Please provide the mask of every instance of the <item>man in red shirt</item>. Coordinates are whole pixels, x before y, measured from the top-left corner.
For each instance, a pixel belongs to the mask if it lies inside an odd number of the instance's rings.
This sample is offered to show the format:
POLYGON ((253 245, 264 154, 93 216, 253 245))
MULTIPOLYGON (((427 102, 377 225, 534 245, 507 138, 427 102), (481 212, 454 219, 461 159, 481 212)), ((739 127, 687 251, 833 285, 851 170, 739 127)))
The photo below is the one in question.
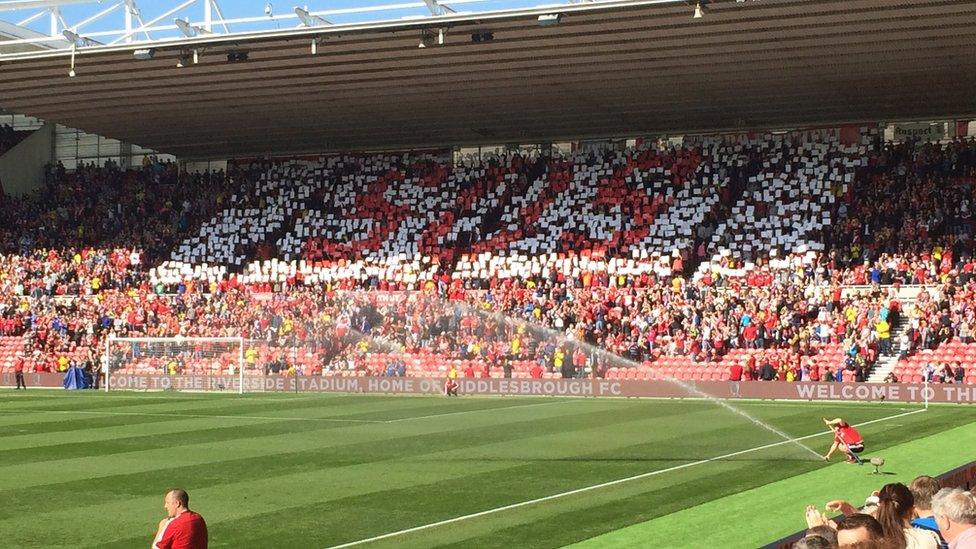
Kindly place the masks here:
POLYGON ((22 386, 25 391, 27 389, 24 376, 24 368, 25 360, 23 352, 18 352, 16 356, 14 367, 16 382, 16 389, 20 389, 22 386))
POLYGON ((729 369, 729 381, 741 381, 743 377, 744 370, 742 366, 737 363, 733 363, 729 369))
POLYGON ((737 363, 733 363, 729 369, 729 385, 730 397, 735 398, 740 397, 740 389, 741 391, 740 383, 742 380, 746 371, 743 366, 737 363))
POLYGON ((826 418, 822 418, 825 423, 834 433, 834 439, 830 449, 823 459, 828 462, 831 456, 836 450, 841 449, 848 455, 847 463, 861 463, 857 455, 864 450, 863 438, 855 428, 841 418, 830 420, 826 418))
POLYGON ((189 497, 186 491, 179 489, 174 489, 167 493, 164 500, 164 507, 170 520, 160 538, 153 546, 157 549, 208 549, 208 534, 206 524, 202 516, 188 508, 189 497))

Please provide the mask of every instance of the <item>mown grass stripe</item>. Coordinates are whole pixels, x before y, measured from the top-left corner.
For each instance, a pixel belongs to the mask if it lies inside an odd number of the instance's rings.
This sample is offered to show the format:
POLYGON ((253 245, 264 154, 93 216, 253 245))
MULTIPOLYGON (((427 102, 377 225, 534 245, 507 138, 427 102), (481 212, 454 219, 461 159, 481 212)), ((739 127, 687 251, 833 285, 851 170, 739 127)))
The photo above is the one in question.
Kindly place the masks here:
POLYGON ((155 417, 107 416, 94 417, 90 416, 47 415, 43 421, 38 415, 31 415, 32 421, 19 421, 8 425, 8 418, 25 419, 20 415, 7 414, 0 410, 0 438, 28 434, 43 434, 55 436, 59 433, 74 432, 85 432, 91 429, 172 421, 173 418, 155 417))
MULTIPOLYGON (((482 444, 493 437, 483 429, 474 430, 457 441, 454 432, 449 437, 437 436, 432 445, 430 440, 415 440, 408 442, 412 448, 392 448, 386 459, 375 462, 353 463, 362 460, 359 456, 336 468, 325 468, 285 475, 276 470, 273 478, 221 485, 203 489, 191 486, 191 490, 197 497, 226 509, 230 501, 238 501, 228 518, 245 518, 253 514, 266 512, 268 508, 289 508, 288 513, 309 516, 302 510, 323 500, 331 500, 342 497, 361 497, 364 492, 382 491, 424 483, 435 484, 485 472, 521 467, 525 463, 519 459, 460 461, 460 457, 488 452, 515 452, 527 446, 554 447, 555 451, 570 455, 578 450, 573 442, 581 431, 590 436, 605 432, 607 425, 619 432, 619 436, 603 442, 608 447, 615 445, 627 446, 639 433, 646 433, 650 422, 646 413, 639 417, 622 417, 608 412, 583 421, 560 421, 559 417, 541 430, 527 429, 516 431, 501 425, 496 431, 497 442, 482 444), (258 494, 258 500, 239 501, 248 496, 258 494), (321 487, 321 493, 315 493, 315 487, 321 487)), ((218 526, 224 517, 212 515, 213 546, 250 546, 242 539, 220 544, 218 526)), ((702 421, 700 429, 711 430, 718 428, 714 423, 702 421)), ((306 467, 309 461, 306 456, 296 461, 297 467, 306 467)), ((356 449, 374 455, 377 449, 373 447, 356 449)), ((316 521, 329 520, 316 514, 316 521)), ((99 512, 89 507, 82 512, 99 512)), ((660 417, 657 422, 667 421, 667 417, 660 417)), ((344 455, 344 460, 354 456, 344 455)))
MULTIPOLYGON (((85 399, 68 397, 60 399, 31 399, 25 398, 11 400, 5 408, 57 410, 61 411, 110 409, 132 405, 133 400, 109 399, 85 399)), ((185 396, 175 396, 165 401, 172 404, 199 402, 199 399, 190 398, 185 396)))
MULTIPOLYGON (((578 494, 593 488, 599 488, 613 492, 621 489, 631 482, 644 482, 660 473, 672 474, 683 473, 686 467, 706 464, 713 467, 722 458, 711 458, 628 477, 618 478, 610 482, 600 483, 579 489, 575 489, 553 495, 502 506, 450 518, 377 536, 366 538, 350 543, 340 544, 335 547, 347 547, 369 542, 381 542, 392 543, 401 541, 401 537, 426 533, 429 527, 444 526, 438 530, 453 530, 445 526, 468 519, 489 520, 485 517, 493 517, 497 511, 505 511, 509 517, 518 508, 520 513, 525 505, 544 505, 549 507, 561 505, 552 501, 562 496, 578 494)), ((773 468, 790 465, 787 475, 796 474, 798 470, 821 468, 821 462, 808 460, 802 452, 799 458, 787 459, 777 459, 773 462, 773 468), (795 467, 787 462, 795 462, 801 467, 795 467)), ((516 531, 510 539, 499 536, 497 531, 493 531, 490 539, 466 540, 466 543, 481 547, 506 547, 521 534, 516 531)), ((864 425, 901 418, 913 414, 917 414, 921 410, 916 410, 903 414, 898 414, 867 421, 864 425)), ((790 450, 787 443, 780 441, 774 445, 779 446, 781 450, 790 450)), ((670 546, 667 540, 659 540, 654 546, 670 546)), ((767 482, 769 473, 764 467, 764 475, 757 478, 767 482)), ((816 434, 811 436, 825 436, 821 427, 817 426, 816 434)), ((739 458, 744 452, 740 451, 725 456, 739 458)), ((770 449, 770 445, 764 445, 747 451, 770 449)), ((429 537, 441 538, 435 530, 429 537)), ((492 519, 502 522, 510 519, 502 518, 492 519)), ((614 505, 619 514, 620 505, 614 505)), ((425 544, 430 545, 432 540, 427 539, 425 544)), ((566 537, 565 530, 562 537, 566 537)), ((580 538, 567 540, 574 541, 580 538)))
MULTIPOLYGON (((0 520, 5 547, 145 546, 161 513, 162 492, 177 483, 190 489, 194 504, 210 521, 213 547, 322 547, 354 532, 362 532, 356 539, 449 517, 569 490, 602 479, 612 480, 687 462, 688 457, 743 444, 768 441, 772 436, 701 401, 567 400, 566 406, 520 406, 541 401, 533 398, 491 399, 397 398, 370 396, 300 396, 312 407, 291 409, 286 398, 215 395, 183 406, 273 404, 276 414, 318 415, 334 399, 349 403, 378 403, 366 411, 389 419, 430 409, 436 417, 386 424, 318 426, 308 431, 305 422, 280 421, 282 431, 262 436, 263 421, 226 419, 207 426, 208 419, 185 420, 190 439, 180 441, 173 421, 98 428, 90 434, 109 438, 108 445, 139 447, 152 433, 138 433, 140 425, 162 430, 161 436, 176 447, 54 460, 28 474, 21 464, 0 468, 0 481, 20 475, 1 492, 12 514, 0 520)), ((608 530, 641 520, 636 508, 694 484, 681 471, 522 509, 402 537, 380 546, 425 547, 436 546, 541 547, 567 543, 600 534, 601 516, 608 530)), ((892 414, 890 406, 813 406, 736 403, 791 433, 820 427, 821 408, 837 415, 860 414, 862 419, 892 414)), ((796 468, 789 452, 766 460, 716 462, 693 469, 721 489, 724 474, 774 481, 779 467, 796 468)), ((29 435, 60 452, 98 453, 97 444, 85 448, 83 439, 58 442, 59 433, 29 435)), ((167 408, 169 394, 125 395, 128 410, 167 408)), ((962 420, 949 409, 928 418, 942 427, 962 420)), ((9 414, 0 414, 0 429, 8 426, 9 414)), ((340 413, 363 411, 355 404, 340 413)), ((26 436, 17 436, 17 444, 27 443, 26 436)), ((79 429, 69 436, 85 436, 79 429)), ((57 403, 61 397, 43 397, 57 403)))
MULTIPOLYGON (((438 517, 449 517, 523 500, 527 497, 578 487, 580 480, 614 480, 621 475, 668 467, 676 463, 687 463, 692 457, 668 441, 683 434, 658 432, 663 437, 655 452, 644 453, 646 446, 630 444, 649 426, 644 421, 635 421, 614 425, 610 433, 598 426, 582 430, 588 436, 600 436, 601 447, 598 452, 579 454, 575 439, 580 431, 543 435, 534 439, 536 448, 545 448, 546 455, 525 455, 520 441, 507 441, 458 452, 422 456, 427 460, 456 466, 460 460, 472 470, 461 479, 448 483, 433 483, 353 496, 336 501, 331 500, 238 519, 229 525, 220 524, 221 529, 238 530, 246 523, 273 523, 281 525, 275 534, 283 546, 324 546, 402 527, 426 523, 438 517), (357 531, 353 533, 342 517, 345 513, 364 517, 377 516, 377 520, 361 519, 356 521, 357 531), (302 527, 302 517, 319 516, 320 527, 314 531, 302 527), (478 469, 487 462, 509 466, 482 472, 478 469), (612 456, 638 454, 636 458, 620 461, 612 456), (396 502, 413 501, 409 508, 400 508, 396 502), (492 487, 489 491, 470 487, 492 487)), ((713 421, 701 421, 686 432, 704 440, 724 439, 730 426, 744 427, 737 418, 715 418, 713 411, 701 412, 702 419, 709 417, 713 421)), ((750 444, 768 440, 768 434, 749 427, 739 443, 750 444)), ((236 540, 230 539, 227 546, 232 546, 236 540)))
MULTIPOLYGON (((468 443, 531 434, 535 425, 552 430, 574 428, 564 419, 599 417, 608 424, 626 419, 613 410, 597 413, 587 410, 573 415, 557 415, 526 417, 503 424, 494 419, 491 426, 482 421, 465 430, 443 425, 411 430, 387 428, 383 431, 358 429, 344 426, 317 426, 296 437, 291 424, 281 426, 281 430, 262 437, 253 436, 216 443, 209 441, 150 450, 140 450, 89 458, 63 459, 41 464, 0 468, 0 481, 19 486, 18 490, 26 494, 20 501, 31 501, 30 487, 70 481, 78 475, 91 477, 103 474, 98 481, 110 484, 137 484, 147 475, 166 475, 172 478, 183 478, 211 467, 228 469, 229 479, 236 473, 259 476, 264 472, 275 470, 301 471, 310 467, 327 466, 367 461, 377 452, 376 443, 382 440, 386 447, 378 453, 385 457, 389 451, 411 455, 447 445, 461 447, 468 443), (121 460, 131 465, 126 469, 112 468, 111 464, 121 460), (318 431, 333 435, 326 438, 310 436, 318 431), (225 456, 236 456, 231 460, 213 460, 225 456), (180 467, 166 467, 170 463, 181 463, 180 467)), ((0 492, 5 497, 14 497, 11 490, 0 492)))
POLYGON ((106 437, 92 441, 56 444, 0 451, 0 467, 22 463, 39 463, 58 460, 108 456, 136 451, 144 451, 196 444, 214 444, 231 440, 251 439, 268 436, 278 436, 283 433, 298 434, 323 430, 323 423, 305 422, 298 424, 285 421, 262 421, 257 423, 247 424, 236 419, 219 426, 198 424, 194 425, 174 425, 175 430, 171 432, 126 436, 106 437))
MULTIPOLYGON (((67 455, 77 457, 84 455, 101 455, 80 453, 75 451, 85 445, 93 445, 99 441, 113 442, 126 436, 115 428, 87 430, 83 441, 71 440, 70 434, 62 435, 59 441, 42 440, 39 444, 37 436, 10 436, 0 441, 0 466, 9 463, 17 463, 25 461, 43 461, 42 457, 53 459, 52 454, 67 455), (27 449, 31 452, 11 452, 9 457, 4 453, 18 449, 27 449)), ((206 421, 239 424, 272 422, 278 425, 291 421, 312 422, 384 423, 377 420, 363 420, 327 417, 249 416, 226 416, 176 413, 162 414, 139 412, 115 412, 97 411, 90 414, 95 416, 106 415, 161 417, 172 418, 171 422, 164 423, 161 429, 153 429, 151 424, 140 424, 140 432, 132 436, 139 441, 151 442, 152 435, 163 435, 176 432, 182 432, 195 421, 200 422, 206 421)), ((450 413, 401 418, 388 423, 412 420, 423 420, 455 415, 530 407, 542 405, 563 404, 570 401, 550 401, 543 403, 533 403, 499 407, 477 408, 450 413)), ((206 429, 209 425, 201 423, 199 428, 206 429)), ((24 429, 22 433, 29 433, 29 429, 24 429)), ((82 414, 86 412, 70 412, 82 414)))
POLYGON ((207 418, 191 419, 174 418, 169 421, 154 423, 138 423, 59 433, 55 438, 43 433, 34 433, 25 428, 22 433, 0 438, 0 456, 3 452, 30 449, 42 451, 46 448, 64 445, 87 443, 96 444, 103 441, 127 437, 165 435, 184 432, 190 430, 267 423, 265 420, 242 421, 237 419, 229 420, 215 420, 207 418))
MULTIPOLYGON (((233 395, 228 397, 209 399, 191 398, 184 397, 182 393, 172 393, 164 396, 145 395, 144 399, 129 399, 111 398, 104 400, 70 397, 61 399, 69 402, 47 399, 36 401, 19 401, 3 408, 24 411, 135 411, 158 412, 187 411, 212 411, 216 414, 230 415, 249 412, 255 415, 266 412, 274 412, 284 408, 299 409, 318 409, 322 408, 338 410, 348 406, 362 405, 358 400, 321 397, 312 398, 304 397, 296 397, 288 399, 274 399, 248 395, 233 395)), ((379 408, 384 405, 383 401, 376 401, 379 408)))
MULTIPOLYGON (((90 473, 101 469, 101 462, 97 458, 64 459, 53 461, 49 465, 31 464, 22 464, 15 466, 0 467, 0 490, 18 483, 22 484, 42 481, 55 483, 76 475, 90 473)), ((503 424, 505 419, 497 414, 472 414, 457 423, 423 422, 431 425, 412 427, 413 432, 399 424, 354 424, 345 432, 349 437, 364 437, 371 441, 384 440, 405 433, 425 431, 439 433, 455 429, 455 425, 469 424, 476 426, 503 424), (355 432, 357 427, 369 427, 377 430, 363 433, 355 432)), ((125 466, 113 468, 125 472, 139 472, 151 466, 150 462, 156 459, 168 459, 188 461, 195 463, 205 463, 211 459, 215 449, 207 444, 186 445, 179 449, 179 456, 174 449, 164 449, 152 451, 138 451, 112 455, 112 461, 121 462, 125 466)), ((232 446, 224 445, 218 449, 237 456, 260 455, 264 449, 257 446, 287 448, 291 446, 303 449, 315 447, 320 441, 308 440, 293 440, 285 429, 280 435, 248 440, 232 446)), ((576 412, 576 416, 584 417, 595 409, 619 410, 619 406, 588 401, 584 410, 576 412)), ((552 407, 538 409, 545 411, 544 416, 571 415, 563 410, 552 407)), ((524 414, 508 413, 508 421, 518 421, 524 420, 524 414)), ((162 421, 167 418, 139 418, 140 421, 151 420, 162 421)))
MULTIPOLYGON (((153 471, 143 474, 72 483, 74 487, 62 486, 45 486, 40 490, 3 491, 0 496, 17 504, 10 507, 21 512, 31 512, 31 501, 50 499, 51 495, 68 491, 73 487, 86 502, 94 501, 91 491, 97 485, 125 487, 122 505, 133 496, 133 490, 151 495, 160 493, 173 478, 197 492, 203 487, 213 487, 208 492, 219 493, 239 484, 246 486, 263 485, 268 490, 282 490, 285 486, 300 490, 309 488, 311 479, 322 477, 328 484, 346 482, 349 477, 363 489, 362 483, 374 472, 384 478, 394 465, 421 474, 432 467, 425 461, 410 463, 409 457, 448 452, 463 456, 486 441, 516 441, 515 447, 525 446, 523 440, 541 436, 527 424, 541 420, 525 419, 522 430, 510 425, 499 425, 489 429, 479 428, 460 432, 456 431, 446 437, 441 433, 410 437, 387 442, 389 448, 378 453, 375 443, 365 443, 338 448, 341 452, 337 457, 335 449, 267 455, 259 459, 225 461, 204 466, 191 466, 153 471), (240 479, 259 479, 234 483, 240 479), (274 479, 266 478, 273 473, 274 479)), ((603 426, 635 420, 612 411, 592 415, 587 424, 594 430, 601 430, 603 426)), ((565 422, 562 417, 542 420, 545 432, 578 430, 580 421, 565 422)), ((512 462, 485 462, 475 467, 465 462, 454 466, 471 473, 481 467, 510 467, 512 462)), ((40 520, 47 512, 31 513, 35 520, 40 520)), ((646 424, 646 416, 638 421, 646 424)), ((445 458, 434 457, 439 461, 445 458)))
MULTIPOLYGON (((292 418, 299 421, 315 418, 354 422, 379 422, 383 420, 369 418, 386 417, 402 418, 412 410, 418 410, 422 413, 442 410, 437 406, 429 406, 422 402, 408 402, 414 399, 403 399, 394 405, 391 415, 390 404, 383 401, 371 401, 365 402, 347 401, 338 406, 323 407, 320 402, 303 400, 299 403, 235 402, 225 402, 219 405, 197 406, 173 405, 169 403, 162 404, 159 412, 132 411, 146 409, 133 407, 93 410, 64 410, 56 408, 27 410, 7 409, 0 410, 0 418, 5 415, 16 417, 15 421, 4 420, 3 423, 11 424, 6 429, 0 428, 0 434, 22 434, 27 430, 26 425, 32 425, 31 430, 38 432, 54 432, 84 429, 84 425, 72 425, 71 422, 84 422, 100 413, 106 417, 131 417, 133 422, 165 421, 175 418, 203 418, 226 419, 237 416, 243 419, 284 419, 292 418), (58 415, 59 419, 37 423, 36 417, 46 415, 58 415), (189 409, 212 413, 191 413, 189 409), (280 414, 280 418, 273 415, 256 416, 262 414, 280 414), (324 412, 329 415, 317 415, 324 412)), ((118 424, 125 420, 116 420, 111 424, 118 424)))
POLYGON ((807 503, 820 505, 832 499, 845 499, 856 502, 888 482, 909 482, 918 475, 935 475, 972 460, 970 449, 976 445, 976 425, 969 423, 976 414, 969 408, 960 408, 957 413, 926 413, 907 418, 906 427, 892 433, 892 438, 882 438, 865 427, 867 442, 878 441, 869 452, 884 456, 888 462, 884 468, 896 475, 883 477, 870 474, 869 468, 836 463, 822 470, 764 483, 749 490, 734 491, 702 500, 696 505, 689 505, 672 513, 648 520, 580 542, 573 546, 580 549, 612 547, 616 548, 643 547, 660 543, 672 533, 682 535, 718 513, 730 514, 739 517, 738 526, 732 533, 711 529, 699 533, 695 543, 710 546, 725 546, 758 547, 804 528, 803 509, 807 503), (758 501, 788 513, 783 519, 771 523, 763 517, 744 512, 758 501))
MULTIPOLYGON (((209 421, 221 424, 238 421, 244 424, 290 419, 290 416, 228 416, 224 417, 201 415, 197 417, 185 417, 179 412, 173 412, 169 421, 162 422, 158 424, 138 422, 130 425, 116 425, 69 431, 60 431, 57 439, 52 438, 43 432, 35 434, 29 422, 17 423, 20 427, 10 430, 7 436, 0 438, 0 450, 31 447, 38 448, 69 443, 90 442, 101 440, 109 440, 125 435, 134 435, 177 432, 181 431, 183 425, 192 427, 198 424, 204 428, 208 426, 205 422, 209 421)), ((384 403, 370 399, 347 403, 340 410, 347 414, 355 414, 374 411, 384 403)), ((465 414, 539 405, 539 402, 525 402, 521 404, 501 406, 486 406, 476 402, 471 405, 480 407, 460 411, 456 413, 465 414)), ((574 401, 567 400, 550 401, 546 403, 563 404, 574 401)), ((38 413, 30 417, 35 423, 42 414, 38 413)), ((400 421, 410 420, 412 415, 395 420, 400 421)), ((110 417, 115 413, 105 413, 105 417, 110 417)), ((330 407, 329 412, 335 413, 336 409, 330 407)), ((416 419, 424 419, 437 416, 426 416, 416 419)), ((281 413, 286 413, 291 409, 282 409, 281 413)), ((317 416, 305 416, 312 420, 317 416)), ((155 417, 152 413, 145 417, 155 417)), ((133 413, 136 418, 141 414, 133 413)), ((6 418, 0 417, 7 424, 6 418)))

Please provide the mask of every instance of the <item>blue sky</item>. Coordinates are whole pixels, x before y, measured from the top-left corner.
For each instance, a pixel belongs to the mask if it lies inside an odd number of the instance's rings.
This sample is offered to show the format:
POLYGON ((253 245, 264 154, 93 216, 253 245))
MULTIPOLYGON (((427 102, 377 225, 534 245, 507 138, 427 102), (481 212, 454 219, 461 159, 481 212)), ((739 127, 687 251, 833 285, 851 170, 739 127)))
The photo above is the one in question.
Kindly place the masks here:
MULTIPOLYGON (((423 0, 271 0, 274 15, 292 13, 295 6, 307 7, 310 11, 316 11, 419 2, 423 0)), ((459 12, 483 11, 568 3, 568 0, 482 0, 452 6, 459 12)), ((326 17, 335 24, 392 19, 429 14, 426 8, 411 8, 361 14, 339 14, 326 17)), ((226 18, 260 17, 265 14, 266 0, 220 0, 220 5, 226 18)), ((102 0, 79 5, 66 6, 61 10, 66 23, 71 26, 115 4, 120 0, 102 0)), ((149 21, 180 4, 184 0, 136 0, 144 21, 149 21)), ((124 28, 122 10, 117 10, 110 15, 85 27, 82 32, 95 32, 124 28)), ((202 20, 202 0, 197 0, 197 4, 166 18, 158 24, 171 24, 175 17, 185 17, 193 21, 202 20)), ((279 22, 265 21, 259 25, 240 25, 232 30, 255 30, 259 28, 286 28, 297 25, 297 20, 279 22)), ((0 20, 17 23, 40 11, 35 9, 26 11, 0 12, 0 20)), ((49 25, 47 17, 28 25, 34 29, 46 33, 49 25)), ((440 0, 450 6, 450 0, 440 0)))

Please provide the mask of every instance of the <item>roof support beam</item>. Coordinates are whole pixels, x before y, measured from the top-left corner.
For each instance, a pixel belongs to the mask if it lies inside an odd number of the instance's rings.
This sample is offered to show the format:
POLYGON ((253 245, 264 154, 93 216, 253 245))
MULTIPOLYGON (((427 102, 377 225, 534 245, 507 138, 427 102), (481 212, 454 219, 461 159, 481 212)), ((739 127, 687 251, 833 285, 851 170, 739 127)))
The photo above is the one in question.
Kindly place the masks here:
MULTIPOLYGON (((278 35, 284 32, 277 28, 278 21, 296 21, 300 19, 297 13, 291 12, 271 16, 245 17, 230 19, 225 18, 218 0, 188 0, 145 23, 136 9, 134 14, 129 0, 120 0, 128 8, 118 29, 86 33, 89 38, 107 40, 108 45, 130 44, 135 41, 134 37, 139 34, 145 35, 148 42, 153 40, 150 32, 168 33, 167 39, 179 38, 171 32, 177 30, 177 26, 172 24, 157 24, 198 2, 202 2, 201 28, 212 28, 218 24, 223 28, 223 33, 211 32, 221 37, 233 34, 231 24, 264 24, 271 21, 276 23, 276 29, 245 33, 250 38, 256 34, 278 35), (140 25, 136 28, 131 20, 138 20, 140 25)), ((437 17, 456 15, 456 10, 435 0, 416 0, 405 2, 308 12, 322 27, 331 24, 323 15, 356 15, 425 8, 437 13, 437 17)), ((7 11, 43 7, 51 17, 49 36, 60 36, 63 29, 75 29, 94 19, 75 25, 69 25, 62 17, 58 6, 65 4, 86 4, 95 3, 99 0, 40 0, 26 1, 0 0, 0 11, 7 11)), ((24 38, 0 43, 0 48, 41 43, 39 39, 24 38)), ((493 0, 451 0, 451 4, 485 3, 493 0)), ((623 1, 673 2, 678 0, 616 0, 623 1)), ((95 18, 102 18, 106 12, 118 9, 118 3, 101 13, 95 18)), ((44 14, 37 14, 28 19, 28 23, 35 21, 44 14)), ((343 26, 360 27, 365 25, 357 23, 343 26)), ((388 25, 396 20, 389 20, 382 23, 388 25)), ((506 10, 485 13, 500 14, 506 10)), ((5 54, 0 50, 0 56, 5 54)))
POLYGON ((136 29, 130 32, 126 32, 123 36, 108 43, 111 44, 116 44, 125 40, 136 33, 151 30, 152 26, 165 19, 197 2, 197 0, 187 0, 180 4, 136 29))
POLYGON ((18 26, 24 26, 34 21, 43 17, 48 14, 48 10, 42 10, 32 16, 28 17, 28 18, 17 23, 18 26))
POLYGON ((86 4, 95 3, 94 0, 0 0, 0 12, 36 9, 47 9, 56 8, 62 6, 77 4, 86 4))
POLYGON ((223 28, 225 33, 230 34, 231 30, 229 25, 223 13, 218 0, 204 0, 211 4, 214 11, 217 15, 223 28))
MULTIPOLYGON (((35 40, 34 46, 45 49, 56 49, 65 48, 69 46, 68 42, 60 34, 55 37, 51 37, 44 34, 22 26, 0 21, 0 35, 7 37, 14 37, 20 39, 30 39, 35 40)), ((14 41, 10 40, 2 42, 4 44, 14 41)), ((47 15, 46 11, 41 13, 41 16, 47 15)))
MULTIPOLYGON (((70 28, 75 32, 79 31, 84 27, 93 22, 100 20, 114 11, 124 6, 124 2, 119 2, 78 23, 70 28)), ((129 13, 127 9, 126 11, 127 15, 129 13)))
POLYGON ((455 10, 446 5, 440 4, 438 0, 423 0, 426 6, 433 16, 440 16, 457 13, 455 10))

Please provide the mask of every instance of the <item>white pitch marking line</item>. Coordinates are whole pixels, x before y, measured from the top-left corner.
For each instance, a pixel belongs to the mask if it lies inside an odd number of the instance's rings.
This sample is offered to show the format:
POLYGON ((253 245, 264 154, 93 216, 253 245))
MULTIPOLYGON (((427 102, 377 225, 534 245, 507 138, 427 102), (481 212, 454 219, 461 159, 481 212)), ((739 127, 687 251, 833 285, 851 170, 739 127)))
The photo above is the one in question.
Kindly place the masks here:
POLYGON ((380 424, 388 422, 380 420, 368 420, 333 418, 301 417, 246 416, 230 415, 186 414, 153 413, 139 412, 84 411, 68 410, 44 410, 22 409, 20 410, 0 410, 0 412, 23 413, 23 414, 36 413, 68 414, 103 415, 134 416, 188 418, 238 419, 298 421, 323 421, 380 424))
MULTIPOLYGON (((340 549, 360 545, 467 520, 547 501, 658 475, 711 462, 738 456, 756 451, 830 434, 831 430, 790 440, 786 440, 757 447, 667 468, 573 490, 475 513, 381 535, 356 541, 329 547, 328 549, 340 549)), ((893 419, 925 411, 924 408, 865 422, 855 425, 859 427, 893 419)))
POLYGON ((394 423, 415 420, 449 416, 462 414, 500 410, 543 406, 557 404, 561 404, 569 402, 579 402, 579 400, 561 399, 560 400, 538 403, 497 407, 466 410, 421 416, 411 416, 387 421, 384 423, 394 423))

